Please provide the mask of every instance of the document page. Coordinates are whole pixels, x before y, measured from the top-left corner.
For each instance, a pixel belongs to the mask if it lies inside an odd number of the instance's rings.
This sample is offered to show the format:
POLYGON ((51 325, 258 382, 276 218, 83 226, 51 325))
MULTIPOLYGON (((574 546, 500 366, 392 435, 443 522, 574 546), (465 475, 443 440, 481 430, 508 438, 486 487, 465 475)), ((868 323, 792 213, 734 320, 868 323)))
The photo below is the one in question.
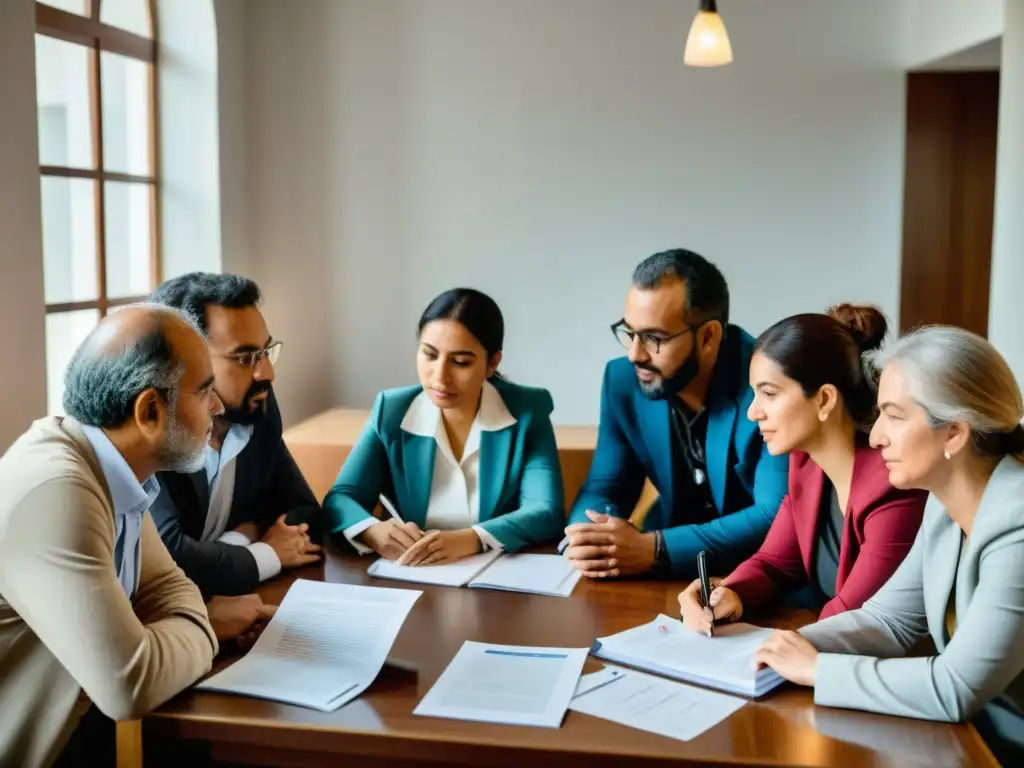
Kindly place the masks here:
POLYGON ((503 557, 495 562, 469 584, 470 587, 487 588, 562 597, 569 597, 583 574, 572 566, 570 561, 560 555, 530 554, 514 554, 503 557))
POLYGON ((197 688, 271 699, 327 711, 333 711, 365 690, 379 673, 404 622, 421 592, 300 580, 293 583, 273 618, 253 647, 245 656, 223 671, 198 684, 197 688))
POLYGON ((461 587, 466 585, 492 563, 503 555, 501 550, 491 550, 448 564, 442 565, 408 566, 398 565, 393 561, 382 558, 375 561, 368 569, 368 574, 374 577, 420 583, 432 585, 461 587))
POLYGON ((685 628, 680 621, 661 614, 654 621, 616 635, 599 639, 600 648, 595 655, 659 673, 752 696, 760 694, 781 683, 781 678, 769 668, 757 672, 754 654, 773 630, 740 623, 716 626, 714 636, 710 638, 685 628))
POLYGON ((418 715, 506 724, 558 728, 575 690, 588 651, 585 647, 576 649, 496 645, 466 641, 458 653, 414 711, 418 715))
POLYGON ((570 704, 572 710, 678 740, 689 741, 724 720, 747 703, 744 699, 685 685, 635 671, 609 667, 581 678, 576 695, 570 704))

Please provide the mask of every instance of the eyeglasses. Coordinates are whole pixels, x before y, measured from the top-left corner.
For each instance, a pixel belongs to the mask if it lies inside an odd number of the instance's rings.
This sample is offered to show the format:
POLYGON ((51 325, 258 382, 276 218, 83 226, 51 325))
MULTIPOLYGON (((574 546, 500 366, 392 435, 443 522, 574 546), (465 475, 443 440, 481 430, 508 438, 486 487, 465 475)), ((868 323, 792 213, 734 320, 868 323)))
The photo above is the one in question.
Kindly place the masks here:
POLYGON ((690 332, 695 331, 695 327, 688 326, 683 330, 674 334, 665 335, 634 331, 628 327, 624 319, 612 324, 611 329, 616 338, 624 348, 629 349, 632 345, 635 338, 639 338, 641 345, 647 354, 652 355, 658 353, 662 344, 669 342, 690 332))
POLYGON ((264 357, 269 361, 272 366, 276 364, 283 344, 283 341, 277 341, 260 350, 231 355, 220 355, 220 357, 230 360, 241 366, 255 368, 264 357))
POLYGON ((193 391, 182 389, 177 387, 161 388, 157 388, 157 390, 165 400, 169 402, 169 392, 175 392, 182 394, 190 395, 200 399, 205 407, 209 408, 219 396, 212 385, 198 391, 193 391))

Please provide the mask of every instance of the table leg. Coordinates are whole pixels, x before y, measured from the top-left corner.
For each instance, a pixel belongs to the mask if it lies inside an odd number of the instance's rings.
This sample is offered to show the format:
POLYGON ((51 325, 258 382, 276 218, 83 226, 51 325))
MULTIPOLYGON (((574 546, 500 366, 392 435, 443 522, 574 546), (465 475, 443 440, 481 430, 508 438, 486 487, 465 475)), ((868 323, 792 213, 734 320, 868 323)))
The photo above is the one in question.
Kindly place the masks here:
POLYGON ((128 721, 117 721, 116 726, 116 736, 117 768, 143 768, 142 720, 130 720, 128 721))

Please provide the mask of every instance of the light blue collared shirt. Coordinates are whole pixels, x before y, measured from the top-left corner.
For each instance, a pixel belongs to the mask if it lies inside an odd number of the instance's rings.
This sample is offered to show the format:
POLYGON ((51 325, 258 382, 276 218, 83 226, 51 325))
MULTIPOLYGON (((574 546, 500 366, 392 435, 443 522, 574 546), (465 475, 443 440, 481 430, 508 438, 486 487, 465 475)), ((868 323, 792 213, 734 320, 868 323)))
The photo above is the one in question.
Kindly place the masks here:
POLYGON ((105 477, 113 502, 115 521, 114 569, 128 599, 132 598, 137 587, 141 564, 141 527, 144 513, 150 508, 160 492, 160 484, 152 475, 141 484, 124 458, 102 430, 91 426, 83 425, 83 430, 95 453, 105 477))

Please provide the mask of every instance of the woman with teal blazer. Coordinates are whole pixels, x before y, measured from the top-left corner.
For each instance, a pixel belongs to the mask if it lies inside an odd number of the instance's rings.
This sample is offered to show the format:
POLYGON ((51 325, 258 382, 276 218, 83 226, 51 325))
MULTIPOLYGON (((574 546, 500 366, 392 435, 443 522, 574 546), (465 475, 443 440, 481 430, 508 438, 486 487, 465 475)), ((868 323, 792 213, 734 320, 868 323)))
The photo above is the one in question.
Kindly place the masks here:
POLYGON ((500 309, 490 297, 473 289, 458 288, 446 292, 433 300, 420 318, 417 368, 420 385, 383 391, 377 397, 367 424, 323 503, 332 533, 340 533, 362 554, 372 551, 406 565, 445 564, 492 548, 512 552, 529 545, 559 539, 564 528, 564 496, 559 458, 550 417, 554 405, 547 390, 514 385, 497 375, 505 329, 500 309), (400 518, 379 519, 370 514, 381 494, 395 502, 400 518))

